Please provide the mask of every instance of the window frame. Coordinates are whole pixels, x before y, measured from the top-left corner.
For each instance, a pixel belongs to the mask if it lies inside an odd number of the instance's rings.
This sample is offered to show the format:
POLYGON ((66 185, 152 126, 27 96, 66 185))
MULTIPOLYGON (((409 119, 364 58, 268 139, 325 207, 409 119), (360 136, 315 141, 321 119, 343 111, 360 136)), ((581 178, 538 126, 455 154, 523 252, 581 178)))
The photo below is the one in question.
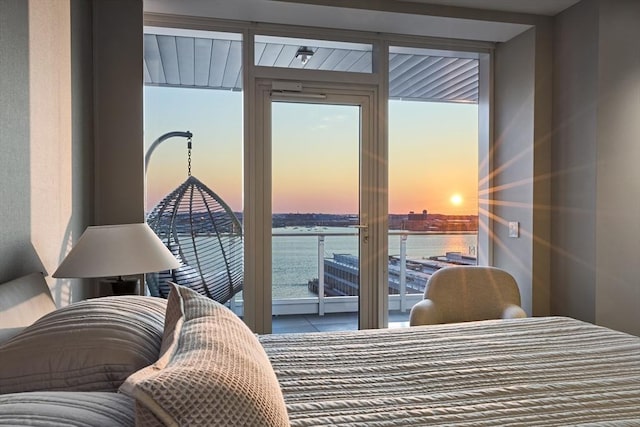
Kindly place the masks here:
MULTIPOLYGON (((264 325, 272 320, 266 304, 257 304, 257 301, 265 301, 264 289, 254 285, 260 282, 265 272, 264 259, 257 255, 258 248, 263 248, 266 241, 271 242, 271 213, 264 210, 265 202, 259 194, 265 183, 258 181, 259 177, 254 168, 257 158, 264 160, 264 147, 258 144, 262 137, 257 130, 256 123, 264 113, 257 104, 268 93, 260 88, 260 82, 280 80, 313 82, 322 85, 339 85, 371 88, 374 94, 372 108, 381 120, 374 120, 371 125, 382 160, 388 158, 388 101, 389 45, 440 50, 476 52, 479 57, 479 96, 478 187, 479 197, 478 264, 492 265, 492 239, 493 219, 491 198, 493 161, 491 149, 493 142, 493 61, 494 43, 487 42, 318 28, 312 28, 289 25, 233 21, 211 18, 145 14, 145 25, 157 27, 184 28, 209 31, 236 32, 242 35, 242 63, 244 134, 243 211, 245 235, 245 322, 256 332, 269 331, 264 325), (254 39, 256 34, 285 37, 339 40, 348 42, 373 44, 372 74, 255 66, 254 39)), ((387 241, 387 169, 381 168, 374 176, 382 197, 377 198, 372 209, 380 219, 375 226, 379 228, 380 237, 387 241)), ((364 323, 365 327, 386 327, 388 322, 388 299, 381 294, 370 304, 374 312, 370 313, 371 318, 364 323)), ((373 279, 385 283, 388 278, 387 266, 375 271, 373 279)), ((375 243, 386 249, 387 243, 375 243)))

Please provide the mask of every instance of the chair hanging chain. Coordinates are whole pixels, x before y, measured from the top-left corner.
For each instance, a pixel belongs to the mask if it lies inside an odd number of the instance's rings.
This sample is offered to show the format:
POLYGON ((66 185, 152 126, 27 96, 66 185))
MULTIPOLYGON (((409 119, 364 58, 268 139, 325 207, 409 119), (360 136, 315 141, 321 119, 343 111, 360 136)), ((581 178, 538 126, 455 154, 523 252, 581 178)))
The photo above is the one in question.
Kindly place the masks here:
POLYGON ((191 176, 191 158, 192 140, 190 136, 187 141, 188 143, 188 176, 191 176))

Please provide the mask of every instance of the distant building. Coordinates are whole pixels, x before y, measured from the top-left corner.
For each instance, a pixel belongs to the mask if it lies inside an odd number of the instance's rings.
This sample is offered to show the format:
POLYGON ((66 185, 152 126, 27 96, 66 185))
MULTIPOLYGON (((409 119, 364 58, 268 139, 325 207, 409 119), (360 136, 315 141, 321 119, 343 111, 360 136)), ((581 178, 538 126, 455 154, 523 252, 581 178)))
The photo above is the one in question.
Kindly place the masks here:
MULTIPOLYGON (((359 264, 357 256, 350 254, 338 254, 334 253, 332 258, 324 258, 324 296, 357 296, 359 292, 359 264)), ((423 294, 429 277, 437 270, 454 265, 477 265, 476 257, 455 252, 449 252, 444 255, 431 257, 427 259, 406 259, 405 282, 406 293, 413 294, 423 294)), ((400 258, 396 256, 389 256, 389 276, 388 291, 390 295, 399 294, 401 286, 400 258)), ((313 279, 308 282, 308 290, 314 293, 318 294, 318 279, 313 279)))
POLYGON ((407 217, 408 222, 409 221, 426 221, 428 216, 427 210, 425 209, 419 214, 417 214, 412 211, 410 211, 407 217))
MULTIPOLYGON (((389 230, 405 230, 409 231, 442 233, 451 232, 478 232, 478 215, 455 215, 429 214, 427 210, 423 210, 420 214, 412 211, 407 214, 389 214, 388 218, 389 230)), ((346 227, 359 224, 359 216, 355 214, 332 214, 310 213, 287 213, 283 214, 272 214, 272 224, 273 228, 286 227, 312 227, 316 226, 331 227, 346 227)), ((235 214, 242 222, 242 212, 235 214)))
POLYGON ((456 215, 428 214, 427 210, 423 210, 422 213, 417 214, 412 211, 406 216, 406 219, 400 219, 396 216, 393 221, 390 215, 390 228, 410 231, 423 232, 478 232, 478 215, 456 215))

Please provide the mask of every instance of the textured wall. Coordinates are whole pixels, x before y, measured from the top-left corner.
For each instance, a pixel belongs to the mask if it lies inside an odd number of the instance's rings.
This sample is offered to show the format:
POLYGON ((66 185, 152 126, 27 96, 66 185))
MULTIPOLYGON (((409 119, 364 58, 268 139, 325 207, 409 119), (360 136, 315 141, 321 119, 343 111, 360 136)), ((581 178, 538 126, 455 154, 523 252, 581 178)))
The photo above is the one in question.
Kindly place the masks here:
MULTIPOLYGON (((49 274, 53 273, 64 256, 64 249, 61 244, 72 215, 71 191, 72 187, 71 87, 70 2, 57 0, 43 1, 29 1, 29 25, 30 145, 30 180, 31 242, 49 274)), ((54 297, 60 305, 71 301, 70 287, 55 279, 50 281, 54 297)))
POLYGON ((549 253, 551 244, 550 227, 550 142, 552 90, 551 85, 551 40, 552 28, 550 20, 541 18, 534 28, 496 47, 495 55, 493 167, 491 174, 491 193, 494 219, 493 230, 493 264, 506 269, 514 275, 520 287, 523 308, 531 315, 548 315, 550 311, 550 266, 549 253), (519 237, 513 238, 508 236, 508 224, 511 220, 519 223, 519 237))
POLYGON ((534 117, 534 71, 535 31, 533 29, 497 47, 495 57, 495 138, 493 150, 492 196, 494 200, 493 257, 494 265, 504 268, 514 275, 520 287, 523 308, 531 315, 533 303, 532 299, 533 221, 533 193, 534 117), (520 238, 508 238, 508 221, 517 221, 520 225, 520 238))
POLYGON ((30 241, 30 199, 31 193, 30 178, 29 75, 29 40, 28 3, 21 0, 3 0, 0 4, 0 77, 0 183, 0 260, 0 282, 43 268, 30 241))
POLYGON ((143 120, 143 10, 142 0, 93 1, 93 19, 94 99, 95 125, 94 129, 95 145, 95 224, 101 224, 144 222, 144 165, 143 120))
MULTIPOLYGON (((34 271, 42 271, 49 275, 47 279, 57 305, 64 305, 92 294, 80 281, 57 280, 50 277, 64 256, 72 239, 76 239, 86 225, 87 211, 92 202, 90 194, 74 194, 74 188, 82 187, 87 165, 82 158, 83 147, 91 146, 93 141, 78 137, 74 142, 73 135, 87 117, 84 112, 78 112, 77 121, 72 119, 72 92, 77 86, 72 81, 71 2, 63 0, 43 0, 23 1, 3 0, 0 4, 0 69, 1 117, 0 136, 0 183, 1 200, 0 207, 0 280, 4 281, 34 271)), ((79 88, 75 95, 78 100, 87 95, 87 87, 79 88)))
POLYGON ((553 313, 579 318, 640 336, 640 279, 637 266, 637 255, 640 251, 640 177, 638 165, 640 153, 640 52, 636 46, 640 33, 640 3, 634 0, 584 0, 555 18, 553 170, 553 235, 554 251, 552 261, 553 313))
POLYGON ((638 163, 640 156, 640 49, 636 46, 640 36, 640 2, 633 0, 605 1, 601 0, 598 27, 598 43, 597 152, 596 237, 596 323, 640 335, 640 277, 637 258, 640 251, 640 170, 638 163))
POLYGON ((73 244, 88 225, 96 224, 143 221, 144 182, 143 175, 142 112, 142 1, 40 0, 1 0, 0 6, 0 154, 0 282, 34 271, 44 271, 57 304, 62 305, 95 294, 90 281, 55 279, 50 277, 73 244))
POLYGON ((598 9, 595 1, 584 1, 564 12, 556 19, 554 31, 554 72, 553 137, 552 232, 553 250, 551 255, 552 285, 551 303, 552 313, 572 317, 595 323, 595 286, 596 282, 595 265, 596 243, 595 239, 596 203, 596 163, 597 95, 598 9))

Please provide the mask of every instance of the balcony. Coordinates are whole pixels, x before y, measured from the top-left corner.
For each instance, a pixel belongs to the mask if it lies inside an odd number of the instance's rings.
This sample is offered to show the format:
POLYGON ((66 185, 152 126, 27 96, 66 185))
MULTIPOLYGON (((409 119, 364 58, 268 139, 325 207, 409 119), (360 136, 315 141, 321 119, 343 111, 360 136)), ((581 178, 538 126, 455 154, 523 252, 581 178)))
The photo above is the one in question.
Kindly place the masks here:
MULTIPOLYGON (((352 294, 357 294, 357 232, 343 227, 311 227, 303 230, 298 227, 286 227, 274 230, 273 240, 273 332, 314 332, 358 329, 358 297, 352 294)), ((433 271, 454 264, 475 264, 475 251, 476 233, 454 232, 443 233, 423 232, 389 231, 389 327, 408 327, 410 307, 422 299, 427 279, 433 271)), ((227 304, 239 316, 243 315, 242 293, 238 295, 227 304)))

